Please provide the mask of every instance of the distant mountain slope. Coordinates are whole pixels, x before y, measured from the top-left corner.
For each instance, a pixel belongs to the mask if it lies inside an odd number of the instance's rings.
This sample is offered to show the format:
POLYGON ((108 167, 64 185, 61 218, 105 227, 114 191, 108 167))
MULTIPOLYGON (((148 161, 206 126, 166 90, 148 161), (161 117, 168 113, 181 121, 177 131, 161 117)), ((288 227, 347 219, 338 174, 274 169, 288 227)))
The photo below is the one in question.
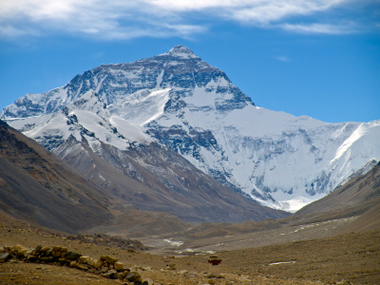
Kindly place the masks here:
POLYGON ((43 226, 58 230, 69 232, 74 232, 102 224, 113 218, 107 208, 110 204, 108 199, 96 185, 80 174, 74 174, 68 166, 63 165, 50 153, 35 142, 0 121, 0 206, 2 210, 18 218, 36 222, 43 226))
POLYGON ((69 164, 84 174, 101 187, 123 207, 129 209, 134 207, 146 211, 164 212, 174 215, 187 222, 242 222, 246 220, 260 220, 268 218, 276 218, 287 217, 289 213, 262 206, 257 203, 246 198, 196 168, 176 152, 157 143, 131 145, 128 149, 122 151, 113 146, 102 143, 98 146, 96 154, 86 143, 78 141, 73 137, 53 151, 69 164))
POLYGON ((197 169, 177 153, 156 143, 145 145, 132 145, 126 150, 122 151, 115 147, 104 143, 98 145, 97 154, 93 152, 87 140, 79 142, 73 136, 54 151, 72 167, 61 165, 58 158, 50 154, 47 150, 3 123, 1 131, 1 175, 2 183, 0 183, 2 208, 36 221, 42 225, 52 228, 71 231, 94 227, 113 218, 108 210, 120 208, 122 214, 136 208, 144 211, 165 212, 176 216, 187 222, 222 222, 241 222, 247 220, 256 220, 285 217, 288 213, 264 207, 240 195, 197 169), (80 174, 81 173, 88 177, 91 181, 80 174))
POLYGON ((184 46, 177 46, 165 53, 130 63, 102 65, 76 76, 66 85, 41 94, 28 94, 2 110, 0 117, 53 152, 72 137, 87 144, 92 150, 103 158, 101 148, 106 144, 125 152, 130 146, 159 143, 177 152, 198 168, 238 192, 265 205, 275 208, 294 211, 309 203, 326 195, 369 162, 380 160, 380 121, 365 123, 352 122, 331 124, 319 121, 306 116, 297 117, 283 112, 276 112, 255 106, 251 99, 232 83, 224 72, 204 61, 184 46))
POLYGON ((296 215, 311 215, 313 214, 328 217, 339 217, 358 216, 360 217, 347 227, 342 233, 361 230, 380 229, 380 162, 366 174, 355 177, 351 179, 332 193, 323 198, 308 205, 296 212, 296 215))
POLYGON ((349 208, 360 206, 367 203, 374 203, 376 198, 380 197, 380 162, 372 168, 369 172, 363 175, 357 176, 351 179, 343 185, 330 194, 323 198, 308 205, 297 211, 296 215, 304 215, 316 212, 324 212, 342 210, 349 208))

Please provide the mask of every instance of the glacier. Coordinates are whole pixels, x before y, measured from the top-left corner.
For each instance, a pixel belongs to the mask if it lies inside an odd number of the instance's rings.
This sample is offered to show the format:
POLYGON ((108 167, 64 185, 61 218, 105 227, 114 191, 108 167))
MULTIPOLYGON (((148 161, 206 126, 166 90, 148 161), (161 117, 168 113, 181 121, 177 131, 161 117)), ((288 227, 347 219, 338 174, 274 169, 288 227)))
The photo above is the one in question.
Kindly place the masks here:
POLYGON ((130 63, 102 65, 76 76, 67 85, 39 94, 28 94, 3 109, 0 114, 0 118, 54 152, 71 137, 84 141, 96 152, 101 144, 108 144, 125 151, 131 144, 149 144, 153 142, 163 144, 179 153, 199 169, 232 188, 239 193, 266 206, 293 212, 305 205, 326 195, 365 166, 376 164, 380 159, 380 120, 366 123, 360 122, 327 123, 305 116, 298 117, 282 112, 272 111, 255 105, 250 98, 231 82, 224 72, 208 64, 184 46, 177 46, 165 53, 130 63))

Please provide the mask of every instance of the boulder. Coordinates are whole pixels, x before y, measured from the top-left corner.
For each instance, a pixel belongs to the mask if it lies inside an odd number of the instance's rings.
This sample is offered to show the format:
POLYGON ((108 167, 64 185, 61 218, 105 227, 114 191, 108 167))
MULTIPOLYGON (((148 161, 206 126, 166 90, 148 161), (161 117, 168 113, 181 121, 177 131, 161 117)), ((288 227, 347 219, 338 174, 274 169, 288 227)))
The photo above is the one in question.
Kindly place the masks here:
POLYGON ((18 252, 19 253, 24 254, 28 252, 28 251, 29 250, 24 247, 18 244, 17 245, 13 247, 13 250, 18 252))
POLYGON ((116 270, 112 269, 108 271, 107 272, 102 274, 102 276, 107 278, 114 279, 118 279, 118 274, 116 270))
POLYGON ((142 280, 141 275, 137 272, 129 272, 126 276, 125 278, 130 282, 142 282, 142 280))
POLYGON ((60 252, 61 251, 61 247, 59 246, 53 246, 52 250, 55 252, 60 252))
POLYGON ((65 258, 71 260, 78 260, 76 259, 80 258, 81 254, 80 254, 73 252, 69 251, 71 252, 67 252, 65 255, 65 258))
POLYGON ((37 245, 37 246, 34 251, 36 255, 38 255, 42 249, 42 246, 41 245, 37 245))
POLYGON ((101 260, 95 260, 94 263, 93 267, 98 268, 98 269, 102 267, 103 263, 103 261, 101 260))
POLYGON ((107 255, 106 257, 105 255, 105 261, 108 263, 113 265, 114 263, 118 261, 119 260, 115 258, 107 255))
POLYGON ((1 253, 0 256, 0 263, 3 263, 10 259, 11 259, 11 255, 9 253, 5 252, 3 253, 1 253))
POLYGON ((92 267, 96 267, 93 265, 95 264, 95 260, 91 258, 87 261, 87 264, 92 267))
POLYGON ((115 270, 120 271, 124 268, 124 264, 120 262, 118 262, 118 261, 114 263, 114 268, 115 270))
POLYGON ((91 259, 91 257, 89 256, 80 256, 79 260, 83 263, 85 264, 89 264, 88 263, 91 259))
POLYGON ((87 266, 84 264, 79 264, 79 262, 76 266, 76 268, 83 270, 88 270, 88 266, 87 266))

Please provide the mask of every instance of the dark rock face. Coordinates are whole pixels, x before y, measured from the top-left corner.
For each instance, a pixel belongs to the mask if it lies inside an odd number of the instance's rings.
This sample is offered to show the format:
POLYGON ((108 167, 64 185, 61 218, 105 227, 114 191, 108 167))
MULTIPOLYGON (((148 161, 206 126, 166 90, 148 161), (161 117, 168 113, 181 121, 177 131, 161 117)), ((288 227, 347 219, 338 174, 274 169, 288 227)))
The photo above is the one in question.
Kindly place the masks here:
POLYGON ((215 138, 210 130, 202 130, 190 128, 189 132, 185 130, 180 126, 173 125, 169 128, 152 127, 148 129, 149 134, 160 141, 161 143, 183 155, 191 155, 198 160, 202 160, 200 153, 201 147, 211 150, 220 151, 218 144, 215 138))

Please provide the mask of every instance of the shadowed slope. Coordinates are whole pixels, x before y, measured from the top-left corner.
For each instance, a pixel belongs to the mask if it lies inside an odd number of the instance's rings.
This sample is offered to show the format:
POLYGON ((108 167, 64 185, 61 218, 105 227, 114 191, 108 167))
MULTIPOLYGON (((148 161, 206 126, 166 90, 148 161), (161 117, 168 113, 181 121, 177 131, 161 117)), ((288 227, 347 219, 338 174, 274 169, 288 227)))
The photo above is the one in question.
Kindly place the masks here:
POLYGON ((40 225, 59 230, 73 232, 106 222, 113 217, 107 209, 110 202, 101 192, 99 188, 82 175, 73 173, 73 169, 63 164, 55 157, 40 145, 24 136, 1 121, 0 128, 0 201, 1 209, 16 217, 36 222, 40 225))
POLYGON ((197 169, 185 159, 174 151, 159 144, 155 143, 144 145, 131 145, 126 151, 122 151, 112 146, 102 143, 98 146, 98 153, 94 153, 85 142, 80 142, 72 137, 55 151, 58 156, 88 177, 104 189, 104 193, 118 200, 119 204, 126 208, 136 208, 145 211, 165 212, 176 216, 186 222, 242 222, 246 220, 260 220, 268 218, 276 218, 287 217, 289 213, 262 206, 257 203, 246 198, 197 169))

